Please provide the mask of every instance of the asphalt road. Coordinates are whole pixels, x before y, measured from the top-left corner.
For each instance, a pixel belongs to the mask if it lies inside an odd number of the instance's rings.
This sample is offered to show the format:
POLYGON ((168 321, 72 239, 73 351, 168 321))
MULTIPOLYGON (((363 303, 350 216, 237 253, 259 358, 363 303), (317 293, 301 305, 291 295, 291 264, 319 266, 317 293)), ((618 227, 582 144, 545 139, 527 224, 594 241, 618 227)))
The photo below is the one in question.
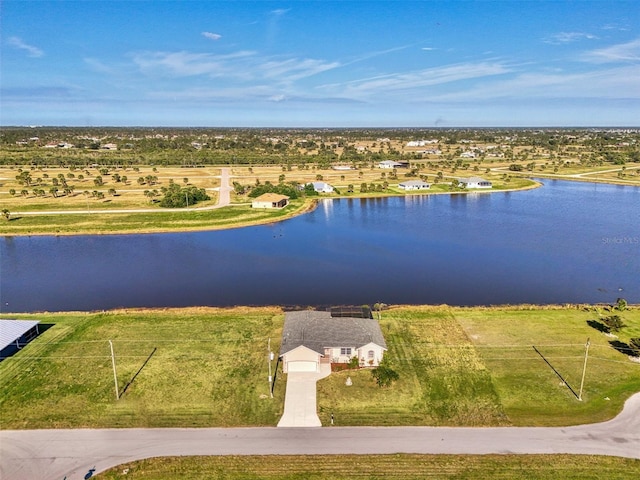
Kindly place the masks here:
POLYGON ((14 480, 63 479, 72 480, 83 479, 93 467, 97 473, 126 462, 152 457, 184 455, 361 454, 415 453, 430 454, 596 454, 640 459, 640 394, 636 394, 628 400, 622 413, 613 420, 598 424, 553 428, 514 427, 492 428, 402 427, 248 428, 176 429, 36 430, 14 431, 0 431, 0 478, 14 480))

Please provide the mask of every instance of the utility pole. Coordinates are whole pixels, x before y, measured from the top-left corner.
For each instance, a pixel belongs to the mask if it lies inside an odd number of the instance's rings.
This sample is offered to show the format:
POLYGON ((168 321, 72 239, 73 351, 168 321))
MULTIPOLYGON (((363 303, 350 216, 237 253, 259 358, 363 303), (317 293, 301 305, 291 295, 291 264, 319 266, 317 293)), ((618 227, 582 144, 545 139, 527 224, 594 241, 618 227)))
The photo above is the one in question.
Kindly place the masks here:
POLYGON ((588 353, 590 345, 590 340, 588 337, 585 347, 585 355, 583 369, 582 378, 579 393, 578 400, 582 402, 582 394, 587 365, 588 353))
POLYGON ((273 359, 273 353, 271 352, 270 343, 270 336, 268 339, 268 377, 269 387, 270 397, 273 398, 272 387, 272 377, 271 366, 271 362, 273 359))
POLYGON ((111 357, 113 370, 115 387, 116 397, 117 400, 119 400, 119 390, 117 377, 115 359, 112 341, 110 339, 109 341, 111 353, 111 357))
POLYGON ((186 205, 187 209, 189 205, 188 202, 188 196, 187 192, 185 192, 186 205))

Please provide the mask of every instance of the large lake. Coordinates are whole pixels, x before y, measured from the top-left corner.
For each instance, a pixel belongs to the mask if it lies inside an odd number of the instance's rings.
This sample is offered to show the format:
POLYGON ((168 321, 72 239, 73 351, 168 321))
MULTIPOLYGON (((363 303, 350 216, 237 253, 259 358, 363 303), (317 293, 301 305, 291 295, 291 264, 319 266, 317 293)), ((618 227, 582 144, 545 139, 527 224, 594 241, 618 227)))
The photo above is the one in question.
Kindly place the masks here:
POLYGON ((534 190, 508 193, 414 196, 400 198, 323 200, 314 212, 277 224, 222 231, 170 234, 55 237, 0 237, 0 293, 3 311, 13 312, 108 309, 118 307, 163 307, 206 305, 294 305, 307 306, 372 303, 477 305, 481 304, 614 302, 618 296, 640 304, 640 188, 544 180, 545 186, 534 190))

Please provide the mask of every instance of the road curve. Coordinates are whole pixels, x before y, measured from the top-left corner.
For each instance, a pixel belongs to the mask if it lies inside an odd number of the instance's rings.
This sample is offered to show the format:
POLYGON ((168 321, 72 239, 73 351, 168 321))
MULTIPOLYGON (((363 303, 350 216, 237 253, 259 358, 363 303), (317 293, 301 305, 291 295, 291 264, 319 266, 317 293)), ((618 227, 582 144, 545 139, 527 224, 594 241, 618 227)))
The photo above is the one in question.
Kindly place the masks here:
POLYGON ((0 478, 17 480, 62 479, 72 480, 81 479, 92 469, 97 473, 120 464, 151 457, 195 455, 250 455, 369 454, 413 453, 424 454, 596 454, 640 459, 640 392, 629 399, 620 415, 608 422, 570 427, 494 427, 488 428, 422 427, 231 428, 181 429, 24 430, 0 431, 0 478))

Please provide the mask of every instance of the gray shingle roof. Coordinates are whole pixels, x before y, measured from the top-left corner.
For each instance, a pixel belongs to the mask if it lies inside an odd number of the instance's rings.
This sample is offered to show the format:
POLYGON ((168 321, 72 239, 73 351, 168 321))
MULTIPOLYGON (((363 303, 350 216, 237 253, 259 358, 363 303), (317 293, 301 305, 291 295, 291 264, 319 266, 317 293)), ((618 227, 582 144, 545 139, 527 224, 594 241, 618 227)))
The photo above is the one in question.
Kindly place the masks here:
POLYGON ((353 346, 359 348, 369 343, 374 343, 386 349, 386 344, 377 320, 362 318, 332 318, 330 312, 310 311, 304 311, 286 312, 280 354, 281 355, 302 345, 324 355, 324 347, 344 347, 353 346))

